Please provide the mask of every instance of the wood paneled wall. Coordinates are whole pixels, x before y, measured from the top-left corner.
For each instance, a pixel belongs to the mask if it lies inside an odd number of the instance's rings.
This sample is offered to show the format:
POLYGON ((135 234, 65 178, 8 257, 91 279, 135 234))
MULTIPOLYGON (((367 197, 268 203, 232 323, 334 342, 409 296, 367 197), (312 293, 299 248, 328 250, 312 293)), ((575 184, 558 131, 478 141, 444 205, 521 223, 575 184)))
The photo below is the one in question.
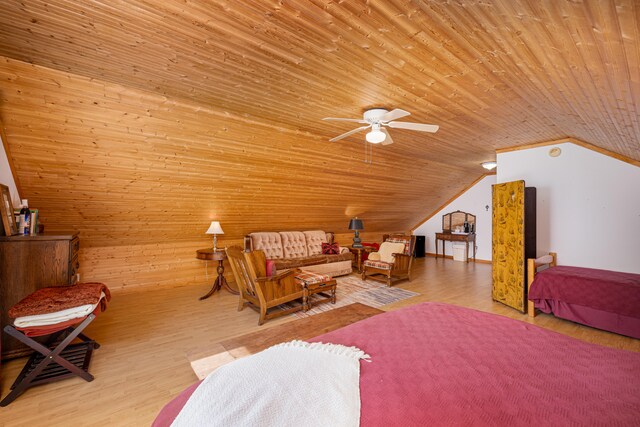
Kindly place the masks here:
MULTIPOLYGON (((331 144, 320 138, 266 124, 257 123, 157 95, 2 58, 0 73, 2 84, 1 112, 7 128, 7 138, 24 194, 31 206, 39 209, 47 231, 79 230, 81 234, 81 272, 83 279, 104 281, 114 287, 170 283, 204 283, 204 263, 194 259, 195 249, 210 246, 210 237, 203 234, 212 218, 221 221, 225 234, 219 244, 242 244, 242 236, 251 231, 321 229, 337 232, 339 240, 349 244, 348 219, 356 214, 363 218, 370 238, 377 240, 385 232, 408 229, 409 217, 418 217, 425 199, 439 197, 419 178, 424 163, 415 168, 398 154, 376 159, 374 165, 364 165, 360 146, 331 144)), ((464 168, 455 165, 447 168, 456 179, 464 180, 464 168)))

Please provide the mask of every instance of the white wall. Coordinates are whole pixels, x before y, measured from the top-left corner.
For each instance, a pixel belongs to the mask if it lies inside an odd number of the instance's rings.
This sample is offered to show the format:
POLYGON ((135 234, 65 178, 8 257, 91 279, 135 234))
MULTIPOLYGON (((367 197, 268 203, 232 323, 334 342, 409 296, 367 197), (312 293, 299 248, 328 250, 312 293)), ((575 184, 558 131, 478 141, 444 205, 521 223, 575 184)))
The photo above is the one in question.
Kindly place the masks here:
MULTIPOLYGON (((415 230, 413 234, 426 236, 426 253, 435 253, 435 232, 442 232, 442 215, 454 211, 458 210, 470 213, 476 215, 476 230, 477 259, 482 260, 491 260, 492 250, 491 251, 492 233, 492 190, 491 186, 496 183, 496 175, 490 175, 485 177, 415 230), (485 206, 489 206, 488 211, 485 206)), ((445 242, 446 254, 450 256, 453 254, 451 242, 445 242)), ((439 253, 441 254, 442 247, 440 242, 439 253)), ((469 250, 470 256, 472 256, 471 249, 469 250)))
POLYGON ((537 252, 539 256, 550 251, 557 252, 559 264, 640 273, 640 168, 569 142, 560 144, 498 154, 497 183, 524 179, 526 184, 537 188, 537 252), (551 157, 548 153, 552 147, 559 147, 562 151, 559 157, 551 157))
POLYGON ((20 200, 17 188, 12 174, 10 168, 6 152, 5 151, 3 142, 0 139, 0 184, 3 184, 9 187, 13 205, 14 208, 20 206, 20 200))

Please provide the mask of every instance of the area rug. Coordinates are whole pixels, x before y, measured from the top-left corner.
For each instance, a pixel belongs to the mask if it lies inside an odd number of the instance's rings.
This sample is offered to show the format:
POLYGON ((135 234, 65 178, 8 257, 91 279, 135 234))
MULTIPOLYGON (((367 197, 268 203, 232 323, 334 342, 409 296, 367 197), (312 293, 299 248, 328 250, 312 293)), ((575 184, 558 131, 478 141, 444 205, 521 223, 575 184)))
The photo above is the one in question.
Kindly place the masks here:
MULTIPOLYGON (((306 312, 300 311, 296 312, 291 315, 299 318, 303 318, 344 306, 354 303, 361 303, 376 308, 419 295, 418 293, 395 287, 389 287, 385 284, 374 280, 363 281, 358 277, 354 275, 337 277, 336 304, 332 304, 328 302, 318 304, 314 304, 315 300, 323 298, 313 294, 309 299, 312 308, 306 312)), ((285 310, 293 305, 286 304, 281 306, 285 310)))

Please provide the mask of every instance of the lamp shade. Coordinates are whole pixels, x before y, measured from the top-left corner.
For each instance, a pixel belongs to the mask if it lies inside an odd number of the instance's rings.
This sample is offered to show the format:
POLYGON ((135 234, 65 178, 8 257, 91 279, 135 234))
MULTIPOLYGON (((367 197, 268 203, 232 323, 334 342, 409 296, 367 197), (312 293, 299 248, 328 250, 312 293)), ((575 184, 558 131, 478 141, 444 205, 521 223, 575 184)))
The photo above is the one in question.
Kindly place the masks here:
POLYGON ((350 221, 349 226, 349 230, 362 230, 364 229, 363 222, 361 219, 356 218, 352 218, 350 221))
POLYGON ((210 226, 206 232, 206 234, 224 234, 224 232, 221 227, 219 222, 217 221, 212 221, 210 225, 210 226))

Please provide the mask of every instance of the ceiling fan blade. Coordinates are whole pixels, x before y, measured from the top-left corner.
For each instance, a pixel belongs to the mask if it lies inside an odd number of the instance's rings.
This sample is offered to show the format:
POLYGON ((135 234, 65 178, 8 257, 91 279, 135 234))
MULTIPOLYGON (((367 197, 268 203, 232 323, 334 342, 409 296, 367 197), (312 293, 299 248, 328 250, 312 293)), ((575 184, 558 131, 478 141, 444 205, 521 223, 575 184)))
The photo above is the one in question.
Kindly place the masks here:
POLYGON ((370 127, 372 125, 366 125, 368 126, 364 126, 357 128, 345 133, 331 139, 328 141, 334 142, 338 140, 342 139, 353 134, 366 129, 370 127))
POLYGON ((381 122, 387 122, 401 118, 410 115, 411 113, 401 109, 395 109, 383 115, 380 119, 381 122))
POLYGON ((381 127, 381 131, 385 133, 386 135, 386 136, 385 140, 380 144, 385 145, 389 145, 393 143, 394 142, 390 134, 385 127, 381 127))
POLYGON ((405 122, 391 122, 386 125, 392 128, 397 128, 413 130, 433 133, 438 132, 439 126, 435 125, 405 122))
POLYGON ((340 121, 353 122, 365 124, 369 122, 367 122, 361 119, 345 118, 341 118, 327 117, 322 119, 322 120, 326 121, 330 120, 331 121, 340 121))

